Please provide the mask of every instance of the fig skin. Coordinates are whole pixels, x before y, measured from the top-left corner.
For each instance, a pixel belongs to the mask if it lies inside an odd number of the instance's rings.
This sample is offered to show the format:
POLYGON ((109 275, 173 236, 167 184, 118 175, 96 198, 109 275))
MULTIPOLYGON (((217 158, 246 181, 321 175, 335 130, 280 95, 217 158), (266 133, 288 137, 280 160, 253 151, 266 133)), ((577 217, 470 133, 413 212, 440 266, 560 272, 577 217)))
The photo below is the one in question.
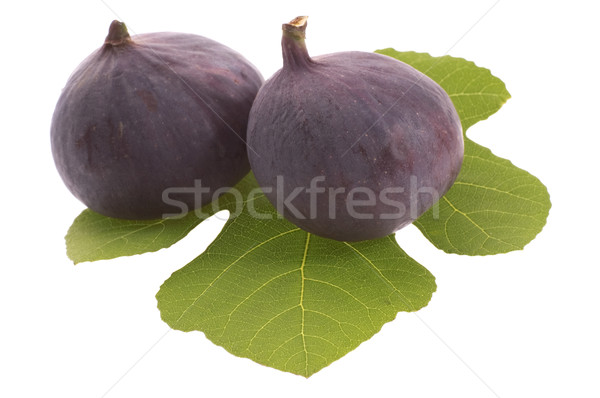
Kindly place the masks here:
POLYGON ((463 135, 459 117, 447 93, 435 82, 407 64, 381 54, 358 52, 342 52, 310 58, 304 40, 306 17, 299 17, 288 24, 284 24, 282 42, 284 66, 269 79, 260 90, 251 109, 248 130, 248 145, 254 150, 249 153, 250 164, 257 180, 268 198, 284 217, 306 231, 327 238, 343 241, 360 241, 384 237, 411 223, 434 204, 451 187, 461 168, 464 150, 463 135))
POLYGON ((154 219, 170 213, 176 214, 202 206, 210 201, 216 189, 232 186, 250 171, 245 144, 248 115, 254 98, 264 80, 258 70, 237 52, 215 41, 198 35, 166 32, 141 34, 130 37, 124 24, 113 20, 104 45, 85 59, 70 76, 56 106, 51 125, 51 144, 56 167, 69 190, 89 208, 106 216, 128 219, 154 219), (190 192, 197 185, 196 180, 211 190, 202 194, 190 192), (175 189, 167 196, 184 204, 163 201, 163 192, 170 188, 175 189))

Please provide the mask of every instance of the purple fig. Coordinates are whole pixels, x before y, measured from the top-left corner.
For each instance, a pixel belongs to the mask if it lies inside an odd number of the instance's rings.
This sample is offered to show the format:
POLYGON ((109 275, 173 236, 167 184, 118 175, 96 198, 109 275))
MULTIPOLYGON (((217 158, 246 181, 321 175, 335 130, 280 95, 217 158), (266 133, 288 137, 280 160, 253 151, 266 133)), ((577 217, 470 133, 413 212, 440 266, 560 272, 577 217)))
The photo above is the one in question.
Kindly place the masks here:
POLYGON ((283 68, 276 72, 261 88, 251 109, 248 128, 249 160, 256 178, 266 195, 284 217, 306 231, 328 238, 344 241, 361 241, 386 236, 411 223, 434 204, 453 184, 461 167, 464 148, 460 119, 448 95, 437 83, 407 64, 383 55, 361 52, 346 52, 310 57, 305 44, 306 17, 299 17, 282 27, 283 68))
POLYGON ((52 119, 51 132, 52 151, 59 174, 73 194, 91 209, 106 216, 129 219, 150 219, 199 207, 213 199, 210 194, 223 187, 232 186, 250 171, 245 142, 249 110, 263 80, 258 70, 237 52, 212 40, 198 35, 166 32, 141 34, 130 37, 124 23, 113 21, 103 46, 86 58, 70 76, 60 96, 52 119))

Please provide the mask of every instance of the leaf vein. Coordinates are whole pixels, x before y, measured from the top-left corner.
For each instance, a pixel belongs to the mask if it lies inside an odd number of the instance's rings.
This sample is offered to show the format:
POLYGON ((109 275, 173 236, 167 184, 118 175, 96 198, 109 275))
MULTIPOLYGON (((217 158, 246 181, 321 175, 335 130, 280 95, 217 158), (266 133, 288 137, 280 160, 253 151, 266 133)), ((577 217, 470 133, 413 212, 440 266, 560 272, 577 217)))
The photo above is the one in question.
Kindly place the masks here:
POLYGON ((382 280, 398 294, 404 303, 411 311, 416 311, 410 300, 399 291, 391 281, 389 281, 370 259, 369 259, 359 250, 351 244, 347 242, 344 242, 346 246, 350 247, 354 251, 361 257, 363 258, 366 263, 372 267, 372 268, 380 278, 382 280))
POLYGON ((273 236, 266 240, 255 245, 251 248, 245 252, 234 261, 222 270, 208 285, 195 299, 182 313, 180 317, 173 323, 177 324, 193 306, 195 306, 198 301, 226 272, 243 258, 255 250, 272 241, 276 239, 286 235, 300 230, 299 228, 295 228, 281 233, 277 235, 273 236))

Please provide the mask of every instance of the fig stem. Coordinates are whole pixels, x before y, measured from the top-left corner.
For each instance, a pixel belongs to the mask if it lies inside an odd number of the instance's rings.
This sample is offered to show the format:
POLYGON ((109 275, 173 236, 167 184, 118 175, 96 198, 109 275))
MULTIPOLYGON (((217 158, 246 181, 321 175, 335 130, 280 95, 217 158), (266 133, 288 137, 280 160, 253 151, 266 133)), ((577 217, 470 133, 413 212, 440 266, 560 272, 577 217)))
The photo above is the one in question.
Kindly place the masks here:
POLYGON ((305 33, 308 16, 298 16, 288 23, 282 25, 283 34, 282 35, 282 49, 284 64, 284 68, 306 67, 314 63, 310 57, 305 42, 305 33))
POLYGON ((281 26, 284 32, 290 35, 294 38, 301 40, 305 39, 305 32, 307 24, 308 16, 298 16, 288 23, 281 26))
POLYGON ((126 27, 125 23, 121 22, 117 20, 113 20, 109 28, 109 32, 105 40, 105 45, 119 46, 131 41, 131 38, 126 27))

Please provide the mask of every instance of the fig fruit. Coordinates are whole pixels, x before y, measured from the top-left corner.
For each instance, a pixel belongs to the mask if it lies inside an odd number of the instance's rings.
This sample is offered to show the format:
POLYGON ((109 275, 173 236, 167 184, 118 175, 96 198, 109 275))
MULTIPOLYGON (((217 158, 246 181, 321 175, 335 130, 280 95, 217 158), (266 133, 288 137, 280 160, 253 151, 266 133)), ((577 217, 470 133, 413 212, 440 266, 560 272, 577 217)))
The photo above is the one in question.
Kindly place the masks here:
POLYGON ((256 178, 266 195, 284 217, 304 230, 326 238, 344 241, 361 241, 386 236, 411 223, 434 204, 451 187, 461 168, 464 146, 460 119, 448 95, 437 83, 407 64, 383 55, 361 52, 346 52, 310 57, 305 44, 306 17, 299 17, 283 26, 282 46, 283 66, 260 89, 250 112, 248 130, 249 160, 256 178))
POLYGON ((129 219, 145 219, 160 218, 166 213, 175 214, 201 206, 212 199, 211 194, 223 187, 231 187, 250 171, 245 140, 249 110, 263 80, 258 70, 237 52, 213 40, 193 34, 164 32, 141 34, 130 37, 124 23, 113 21, 103 46, 87 57, 70 76, 57 102, 51 125, 51 145, 56 166, 66 185, 75 196, 91 209, 106 216, 129 219))

